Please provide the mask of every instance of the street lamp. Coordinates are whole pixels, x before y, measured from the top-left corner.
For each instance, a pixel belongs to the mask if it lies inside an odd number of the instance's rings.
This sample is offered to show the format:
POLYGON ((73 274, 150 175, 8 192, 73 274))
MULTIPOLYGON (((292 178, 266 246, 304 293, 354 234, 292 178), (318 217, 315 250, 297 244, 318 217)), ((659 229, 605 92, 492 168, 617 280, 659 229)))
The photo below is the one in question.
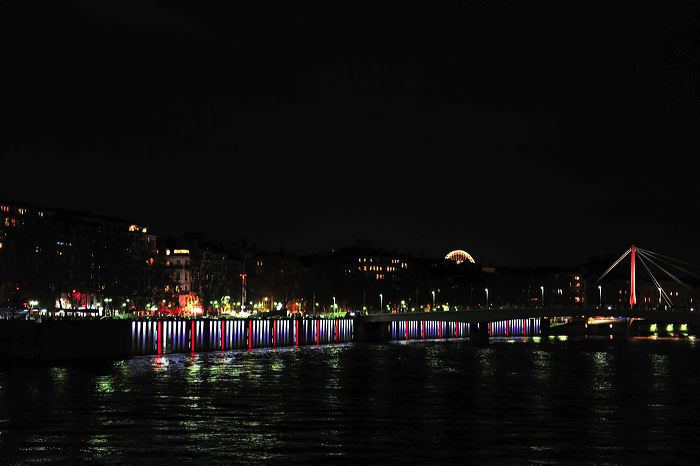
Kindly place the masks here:
POLYGON ((432 309, 434 312, 435 308, 435 291, 433 290, 431 291, 432 297, 432 309))
POLYGON ((489 292, 488 288, 485 288, 486 304, 487 309, 489 306, 489 292))
POLYGON ((541 300, 541 304, 544 309, 544 286, 540 286, 542 299, 541 300))
POLYGON ((660 287, 658 287, 659 295, 659 306, 661 305, 662 295, 662 288, 660 287))
POLYGON ((383 294, 381 293, 379 294, 380 300, 380 312, 383 312, 383 294))
POLYGON ((600 285, 598 285, 599 293, 599 308, 602 308, 602 286, 600 285))

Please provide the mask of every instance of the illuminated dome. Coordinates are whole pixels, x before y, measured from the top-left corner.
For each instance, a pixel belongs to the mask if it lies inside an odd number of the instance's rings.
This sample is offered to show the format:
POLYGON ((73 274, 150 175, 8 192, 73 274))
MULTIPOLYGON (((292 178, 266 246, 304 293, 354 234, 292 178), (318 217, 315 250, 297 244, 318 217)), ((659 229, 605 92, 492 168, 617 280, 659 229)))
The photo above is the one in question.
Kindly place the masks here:
POLYGON ((468 261, 475 264, 475 261, 471 255, 465 251, 461 250, 454 250, 446 255, 445 259, 454 261, 458 264, 468 261))

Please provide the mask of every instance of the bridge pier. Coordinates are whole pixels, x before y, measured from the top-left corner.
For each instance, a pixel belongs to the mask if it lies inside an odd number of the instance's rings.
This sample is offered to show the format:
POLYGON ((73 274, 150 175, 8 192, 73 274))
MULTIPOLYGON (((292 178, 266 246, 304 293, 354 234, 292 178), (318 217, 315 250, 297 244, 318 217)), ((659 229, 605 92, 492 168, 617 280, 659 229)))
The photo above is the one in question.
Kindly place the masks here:
POLYGON ((483 345, 489 343, 489 337, 488 322, 481 322, 470 325, 469 330, 469 337, 471 342, 478 345, 483 345))
POLYGON ((387 322, 369 322, 361 316, 354 317, 353 326, 353 342, 385 342, 391 340, 391 323, 387 322))

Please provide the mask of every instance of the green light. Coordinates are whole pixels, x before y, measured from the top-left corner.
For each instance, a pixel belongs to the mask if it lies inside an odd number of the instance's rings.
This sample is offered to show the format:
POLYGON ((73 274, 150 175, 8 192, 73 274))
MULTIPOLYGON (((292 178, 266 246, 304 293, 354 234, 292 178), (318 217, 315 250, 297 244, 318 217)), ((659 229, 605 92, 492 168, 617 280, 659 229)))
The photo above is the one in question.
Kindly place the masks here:
POLYGON ((680 327, 680 331, 685 332, 689 329, 688 328, 687 324, 681 324, 680 327))
POLYGON ((670 333, 673 332, 674 328, 673 330, 673 324, 668 324, 666 327, 666 331, 670 333))
POLYGON ((655 324, 651 324, 649 328, 650 332, 657 332, 657 324, 653 323, 655 324))

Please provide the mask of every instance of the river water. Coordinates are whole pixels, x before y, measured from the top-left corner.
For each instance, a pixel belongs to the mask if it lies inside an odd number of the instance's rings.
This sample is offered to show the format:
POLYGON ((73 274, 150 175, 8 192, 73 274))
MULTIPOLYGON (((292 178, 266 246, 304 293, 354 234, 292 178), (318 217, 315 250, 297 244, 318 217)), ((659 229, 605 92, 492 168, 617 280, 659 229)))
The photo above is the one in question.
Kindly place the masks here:
POLYGON ((150 357, 57 366, 0 366, 0 464, 59 461, 167 463, 181 462, 260 463, 332 461, 349 464, 437 462, 548 463, 559 461, 582 463, 699 463, 700 347, 694 340, 575 338, 565 339, 529 338, 494 338, 487 346, 475 346, 467 340, 422 341, 382 344, 361 344, 150 357))

